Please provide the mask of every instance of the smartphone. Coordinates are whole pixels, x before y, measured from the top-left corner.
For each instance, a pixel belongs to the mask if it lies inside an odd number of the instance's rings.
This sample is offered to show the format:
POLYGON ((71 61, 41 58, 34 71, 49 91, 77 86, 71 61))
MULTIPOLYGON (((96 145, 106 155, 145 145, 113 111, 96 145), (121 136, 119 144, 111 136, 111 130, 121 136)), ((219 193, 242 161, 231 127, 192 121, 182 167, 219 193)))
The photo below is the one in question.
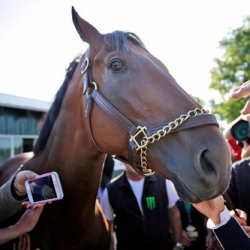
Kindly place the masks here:
POLYGON ((58 174, 55 172, 51 172, 36 177, 35 179, 25 181, 25 185, 26 189, 28 198, 31 204, 46 202, 58 200, 62 199, 64 195, 58 174))

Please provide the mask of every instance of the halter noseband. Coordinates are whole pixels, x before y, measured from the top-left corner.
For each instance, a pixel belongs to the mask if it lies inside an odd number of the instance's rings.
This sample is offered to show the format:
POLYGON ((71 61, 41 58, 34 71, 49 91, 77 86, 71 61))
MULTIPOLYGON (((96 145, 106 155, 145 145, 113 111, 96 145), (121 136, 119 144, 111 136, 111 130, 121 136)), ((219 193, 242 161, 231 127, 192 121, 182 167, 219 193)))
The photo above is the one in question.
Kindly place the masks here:
POLYGON ((129 145, 129 158, 128 160, 121 156, 116 156, 115 158, 130 164, 138 173, 144 176, 149 176, 155 173, 152 170, 147 168, 147 158, 148 144, 152 144, 162 138, 166 135, 174 132, 209 124, 218 126, 215 116, 210 114, 206 110, 197 108, 188 112, 187 114, 184 114, 172 122, 154 126, 150 128, 143 126, 136 126, 115 108, 97 89, 97 84, 90 79, 92 78, 89 60, 87 51, 85 54, 85 58, 81 66, 83 78, 83 95, 87 95, 86 115, 89 121, 89 128, 91 136, 96 146, 99 148, 94 139, 90 122, 90 116, 92 105, 92 98, 111 118, 130 134, 129 145), (140 151, 141 165, 136 165, 136 155, 138 151, 140 151), (92 89, 91 93, 88 92, 92 89))

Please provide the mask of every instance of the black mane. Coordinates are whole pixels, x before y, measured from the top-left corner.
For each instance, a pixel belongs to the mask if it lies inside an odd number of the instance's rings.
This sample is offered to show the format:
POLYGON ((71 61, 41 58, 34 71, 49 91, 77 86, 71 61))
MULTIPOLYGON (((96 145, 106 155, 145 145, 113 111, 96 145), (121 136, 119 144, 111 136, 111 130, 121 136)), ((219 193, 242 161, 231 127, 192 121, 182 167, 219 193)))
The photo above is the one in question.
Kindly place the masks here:
POLYGON ((35 145, 33 150, 35 154, 36 154, 45 147, 54 123, 58 115, 62 102, 70 81, 80 60, 81 56, 81 55, 77 57, 68 65, 70 66, 66 69, 66 73, 64 81, 62 85, 58 91, 55 97, 55 99, 47 114, 46 113, 45 121, 40 132, 38 139, 35 145))

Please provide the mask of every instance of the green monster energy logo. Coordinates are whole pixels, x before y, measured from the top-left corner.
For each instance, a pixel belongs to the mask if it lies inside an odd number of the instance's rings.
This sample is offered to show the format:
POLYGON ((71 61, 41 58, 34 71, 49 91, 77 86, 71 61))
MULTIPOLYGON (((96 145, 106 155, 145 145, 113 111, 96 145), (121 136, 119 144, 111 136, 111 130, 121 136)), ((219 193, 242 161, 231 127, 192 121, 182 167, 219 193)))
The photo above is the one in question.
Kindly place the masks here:
POLYGON ((155 197, 151 196, 150 197, 146 197, 147 207, 148 209, 153 210, 156 206, 155 201, 155 197))

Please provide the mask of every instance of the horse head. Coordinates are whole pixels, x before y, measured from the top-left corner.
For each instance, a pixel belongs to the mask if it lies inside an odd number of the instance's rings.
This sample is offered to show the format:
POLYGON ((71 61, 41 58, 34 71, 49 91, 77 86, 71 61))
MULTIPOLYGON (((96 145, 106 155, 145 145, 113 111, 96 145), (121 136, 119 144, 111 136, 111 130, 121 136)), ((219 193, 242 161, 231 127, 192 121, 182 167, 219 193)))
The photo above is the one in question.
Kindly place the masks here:
POLYGON ((82 68, 82 76, 79 81, 82 87, 86 104, 85 111, 89 125, 89 129, 95 145, 102 152, 113 155, 117 155, 128 160, 135 169, 142 174, 149 175, 156 172, 173 181, 180 198, 187 202, 197 202, 213 198, 221 194, 227 189, 231 171, 231 161, 229 148, 220 131, 215 117, 208 113, 179 86, 162 62, 150 54, 140 39, 132 33, 117 31, 107 34, 102 34, 94 27, 80 17, 72 6, 72 14, 74 25, 82 40, 89 44, 89 48, 81 60, 82 68))

